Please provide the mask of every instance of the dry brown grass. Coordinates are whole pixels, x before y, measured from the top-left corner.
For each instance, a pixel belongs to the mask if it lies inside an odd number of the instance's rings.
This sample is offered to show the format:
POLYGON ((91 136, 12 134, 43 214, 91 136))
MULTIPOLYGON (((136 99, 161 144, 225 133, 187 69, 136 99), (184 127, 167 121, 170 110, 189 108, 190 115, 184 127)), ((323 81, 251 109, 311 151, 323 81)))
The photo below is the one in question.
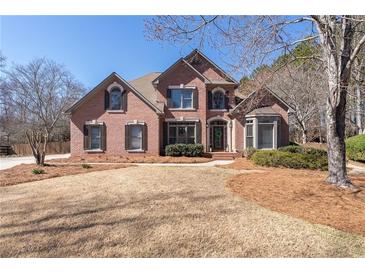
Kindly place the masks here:
POLYGON ((225 182, 242 171, 230 169, 199 167, 165 167, 144 166, 54 178, 42 181, 0 188, 0 257, 7 257, 360 257, 365 257, 365 238, 320 225, 314 225, 302 220, 272 211, 233 195, 229 189, 225 187, 225 182))
POLYGON ((90 168, 83 168, 81 164, 77 165, 58 165, 56 164, 46 165, 42 167, 38 166, 35 164, 21 164, 5 170, 0 170, 0 187, 12 185, 29 182, 42 180, 50 178, 65 176, 91 172, 105 170, 124 168, 131 165, 120 164, 96 165, 90 165, 90 168), (33 174, 32 171, 34 169, 40 169, 44 170, 45 174, 33 174))
MULTIPOLYGON (((354 184, 359 187, 363 191, 356 192, 340 189, 324 183, 327 173, 321 171, 301 170, 297 170, 281 168, 261 168, 259 173, 254 173, 236 176, 229 181, 228 185, 235 193, 264 207, 315 223, 326 225, 349 232, 361 234, 365 236, 365 177, 351 177, 354 184)), ((256 167, 247 160, 240 160, 232 164, 232 167, 238 169, 246 169, 249 167, 256 167)))
POLYGON ((203 163, 207 162, 212 161, 212 158, 204 157, 181 157, 159 156, 131 156, 109 155, 111 156, 105 155, 88 155, 84 156, 76 156, 70 157, 66 159, 55 159, 48 162, 75 163, 203 163))

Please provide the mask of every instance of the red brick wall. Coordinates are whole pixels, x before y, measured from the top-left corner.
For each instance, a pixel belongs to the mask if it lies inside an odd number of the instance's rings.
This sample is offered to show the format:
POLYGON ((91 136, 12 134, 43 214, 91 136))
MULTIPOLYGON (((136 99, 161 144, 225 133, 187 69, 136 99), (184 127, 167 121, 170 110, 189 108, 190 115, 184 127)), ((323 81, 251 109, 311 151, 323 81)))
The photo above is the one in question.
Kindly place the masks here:
POLYGON ((209 62, 202 58, 199 58, 200 63, 192 63, 192 66, 196 69, 202 74, 206 77, 211 80, 216 80, 221 81, 225 80, 225 78, 223 74, 215 67, 209 63, 209 62))
POLYGON ((157 95, 158 101, 163 102, 167 105, 167 99, 166 99, 168 87, 172 85, 176 86, 180 86, 180 84, 187 86, 193 86, 197 88, 198 106, 196 110, 185 110, 187 111, 165 109, 165 118, 173 118, 177 119, 181 117, 200 119, 202 131, 201 134, 202 145, 206 146, 206 129, 205 131, 207 101, 206 96, 206 88, 205 84, 201 78, 196 75, 198 74, 190 68, 188 68, 186 64, 181 63, 166 74, 160 81, 156 88, 158 93, 157 95))
POLYGON ((110 81, 110 82, 99 88, 96 94, 95 94, 85 102, 72 114, 70 122, 71 138, 71 155, 77 155, 86 154, 83 148, 83 126, 86 121, 96 120, 99 122, 104 122, 106 125, 106 149, 105 154, 116 155, 137 155, 141 153, 133 153, 125 151, 125 124, 129 121, 136 120, 146 122, 148 130, 148 146, 147 150, 144 154, 159 155, 159 138, 160 140, 159 120, 157 115, 153 109, 152 109, 135 95, 131 90, 116 77, 110 81), (117 82, 124 87, 127 93, 127 102, 128 104, 126 113, 112 113, 104 111, 104 92, 109 85, 114 82, 117 82))
MULTIPOLYGON (((268 93, 257 106, 257 108, 265 106, 270 106, 273 110, 281 115, 280 128, 280 139, 278 139, 278 146, 285 146, 289 144, 289 135, 288 112, 288 108, 280 101, 275 97, 269 93, 268 93)), ((236 149, 241 152, 244 148, 244 133, 245 119, 238 115, 234 115, 237 118, 236 123, 236 149)))
MULTIPOLYGON (((201 123, 201 141, 205 148, 207 146, 207 140, 206 123, 209 118, 217 116, 220 116, 230 120, 228 116, 228 111, 224 112, 220 111, 213 111, 209 110, 207 105, 208 101, 207 94, 208 90, 212 90, 218 85, 212 85, 206 86, 203 80, 189 67, 182 63, 167 73, 160 81, 156 88, 158 92, 157 101, 164 102, 167 106, 166 94, 169 86, 179 86, 182 84, 186 86, 193 86, 197 88, 198 98, 198 108, 195 110, 188 110, 184 111, 178 110, 171 110, 166 107, 165 116, 167 118, 172 118, 177 119, 181 117, 200 119, 201 123)), ((219 85, 222 89, 230 91, 229 96, 229 101, 232 108, 235 106, 235 102, 234 89, 233 85, 219 85)))

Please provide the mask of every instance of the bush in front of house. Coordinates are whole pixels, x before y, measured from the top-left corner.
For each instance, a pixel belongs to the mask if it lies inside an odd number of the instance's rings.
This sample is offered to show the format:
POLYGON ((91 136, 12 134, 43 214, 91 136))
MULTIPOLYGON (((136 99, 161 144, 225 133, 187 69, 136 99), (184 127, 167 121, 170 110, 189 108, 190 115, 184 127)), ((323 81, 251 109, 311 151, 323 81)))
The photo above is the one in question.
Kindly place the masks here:
POLYGON ((279 167, 284 167, 298 169, 314 169, 327 170, 328 164, 326 151, 310 148, 293 149, 292 147, 290 148, 283 148, 279 150, 263 150, 255 152, 251 158, 254 163, 262 166, 279 167))
POLYGON ((360 134, 362 135, 358 135, 348 138, 346 141, 346 154, 348 158, 352 160, 357 161, 365 162, 365 134, 360 134))
POLYGON ((92 168, 92 166, 88 164, 85 164, 85 163, 81 165, 83 167, 81 168, 88 169, 92 168))
POLYGON ((203 155, 204 150, 204 146, 201 144, 170 144, 172 145, 167 145, 165 149, 165 155, 168 156, 178 157, 182 156, 191 157, 199 157, 203 155))

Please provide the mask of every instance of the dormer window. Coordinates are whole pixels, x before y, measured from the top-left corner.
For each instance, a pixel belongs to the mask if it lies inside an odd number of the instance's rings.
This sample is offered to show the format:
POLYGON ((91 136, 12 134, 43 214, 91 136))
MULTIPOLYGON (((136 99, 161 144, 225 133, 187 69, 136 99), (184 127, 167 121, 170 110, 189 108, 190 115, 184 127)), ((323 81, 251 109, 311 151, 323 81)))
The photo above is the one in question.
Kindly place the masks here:
POLYGON ((122 106, 122 94, 121 90, 117 87, 116 87, 112 89, 110 93, 110 109, 113 110, 121 110, 122 106))

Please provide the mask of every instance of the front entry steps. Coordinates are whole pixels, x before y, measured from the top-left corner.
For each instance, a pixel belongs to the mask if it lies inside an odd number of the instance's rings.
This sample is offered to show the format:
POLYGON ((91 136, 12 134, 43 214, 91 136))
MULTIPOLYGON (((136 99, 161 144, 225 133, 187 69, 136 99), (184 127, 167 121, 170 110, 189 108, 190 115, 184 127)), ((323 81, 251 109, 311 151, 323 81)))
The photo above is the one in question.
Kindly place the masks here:
POLYGON ((232 160, 240 156, 240 154, 235 152, 210 152, 209 154, 211 155, 213 160, 232 160))

